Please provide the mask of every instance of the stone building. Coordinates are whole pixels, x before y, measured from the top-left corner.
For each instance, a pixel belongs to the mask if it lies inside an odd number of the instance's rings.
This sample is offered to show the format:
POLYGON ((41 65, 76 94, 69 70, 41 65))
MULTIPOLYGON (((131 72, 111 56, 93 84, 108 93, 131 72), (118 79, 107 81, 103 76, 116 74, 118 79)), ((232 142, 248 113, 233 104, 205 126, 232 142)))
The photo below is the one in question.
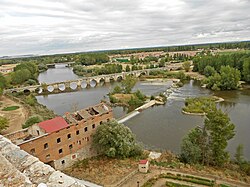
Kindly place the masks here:
POLYGON ((138 168, 139 170, 140 171, 138 172, 147 173, 149 169, 149 161, 147 160, 140 160, 138 168))
POLYGON ((36 124, 29 128, 18 132, 7 135, 7 137, 20 147, 22 149, 34 156, 40 159, 41 161, 50 165, 56 169, 63 169, 72 165, 76 160, 91 157, 98 153, 92 148, 92 136, 98 126, 105 122, 110 121, 113 117, 112 109, 104 103, 99 104, 73 113, 66 113, 64 117, 59 117, 36 124))

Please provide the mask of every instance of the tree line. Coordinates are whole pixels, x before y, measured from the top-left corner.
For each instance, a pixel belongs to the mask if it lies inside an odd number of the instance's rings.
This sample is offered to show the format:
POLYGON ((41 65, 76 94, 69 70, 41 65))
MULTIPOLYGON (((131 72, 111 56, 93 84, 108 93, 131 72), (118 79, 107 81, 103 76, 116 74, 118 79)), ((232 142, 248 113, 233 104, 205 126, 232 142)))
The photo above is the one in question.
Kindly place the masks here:
POLYGON ((206 83, 208 88, 210 88, 214 90, 226 90, 237 89, 239 85, 239 80, 244 80, 242 81, 250 82, 250 53, 234 53, 230 54, 218 55, 213 56, 211 55, 198 57, 194 58, 193 63, 194 64, 193 71, 197 71, 202 74, 204 74, 207 78, 204 83, 206 83))

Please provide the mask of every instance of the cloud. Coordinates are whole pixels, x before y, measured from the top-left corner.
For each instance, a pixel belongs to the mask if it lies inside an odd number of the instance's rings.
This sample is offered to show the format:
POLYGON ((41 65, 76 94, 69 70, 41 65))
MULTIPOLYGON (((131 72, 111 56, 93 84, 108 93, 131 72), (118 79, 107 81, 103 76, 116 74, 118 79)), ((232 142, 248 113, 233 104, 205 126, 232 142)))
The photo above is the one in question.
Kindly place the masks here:
POLYGON ((69 52, 125 48, 157 46, 164 46, 178 44, 244 40, 250 40, 250 17, 249 13, 250 5, 250 1, 246 0, 212 0, 208 1, 200 0, 177 0, 173 1, 167 0, 136 0, 132 1, 122 0, 74 0, 70 1, 62 0, 29 0, 25 1, 13 0, 1 0, 0 24, 0 56, 6 55, 29 54, 47 54, 69 52))

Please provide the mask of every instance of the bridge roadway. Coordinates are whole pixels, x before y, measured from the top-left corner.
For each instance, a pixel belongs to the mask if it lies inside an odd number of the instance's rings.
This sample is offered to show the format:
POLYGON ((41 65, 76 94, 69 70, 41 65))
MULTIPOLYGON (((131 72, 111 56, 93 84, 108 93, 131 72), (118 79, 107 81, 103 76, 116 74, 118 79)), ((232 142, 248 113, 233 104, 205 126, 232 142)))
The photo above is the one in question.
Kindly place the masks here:
POLYGON ((131 75, 135 77, 139 77, 142 75, 149 75, 149 72, 153 71, 162 70, 176 70, 181 66, 171 65, 173 66, 170 65, 166 67, 149 69, 139 70, 127 72, 117 73, 113 74, 101 75, 89 77, 84 77, 80 79, 74 80, 69 80, 65 81, 46 84, 47 83, 42 83, 38 85, 14 88, 5 90, 4 93, 13 93, 22 92, 26 93, 35 92, 39 94, 43 94, 44 92, 49 93, 55 93, 67 91, 67 92, 76 90, 78 87, 78 89, 85 88, 89 86, 94 87, 98 84, 113 81, 118 81, 124 79, 126 75, 131 75))

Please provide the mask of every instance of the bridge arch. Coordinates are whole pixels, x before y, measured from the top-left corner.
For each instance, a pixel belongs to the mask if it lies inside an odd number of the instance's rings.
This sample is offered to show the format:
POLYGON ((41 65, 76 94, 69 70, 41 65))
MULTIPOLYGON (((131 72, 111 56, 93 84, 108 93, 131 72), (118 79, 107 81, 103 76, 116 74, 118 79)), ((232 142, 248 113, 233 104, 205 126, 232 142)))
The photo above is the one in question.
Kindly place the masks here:
POLYGON ((94 79, 90 80, 90 84, 89 82, 90 86, 91 87, 96 87, 97 85, 97 81, 94 79))
POLYGON ((51 93, 54 91, 54 86, 50 85, 47 87, 47 91, 51 93))
POLYGON ((105 84, 105 78, 103 76, 101 79, 100 77, 99 83, 101 86, 105 84))
POLYGON ((123 79, 122 75, 118 75, 116 78, 116 81, 121 82, 123 79))
POLYGON ((86 80, 83 80, 81 83, 81 88, 87 88, 88 84, 86 80))
POLYGON ((66 88, 65 84, 63 83, 59 84, 58 83, 58 88, 60 91, 64 91, 66 88))
POLYGON ((32 92, 28 89, 24 89, 23 93, 26 95, 28 95, 32 92))
POLYGON ((72 82, 70 83, 70 87, 72 90, 76 90, 77 88, 77 82, 72 82))

